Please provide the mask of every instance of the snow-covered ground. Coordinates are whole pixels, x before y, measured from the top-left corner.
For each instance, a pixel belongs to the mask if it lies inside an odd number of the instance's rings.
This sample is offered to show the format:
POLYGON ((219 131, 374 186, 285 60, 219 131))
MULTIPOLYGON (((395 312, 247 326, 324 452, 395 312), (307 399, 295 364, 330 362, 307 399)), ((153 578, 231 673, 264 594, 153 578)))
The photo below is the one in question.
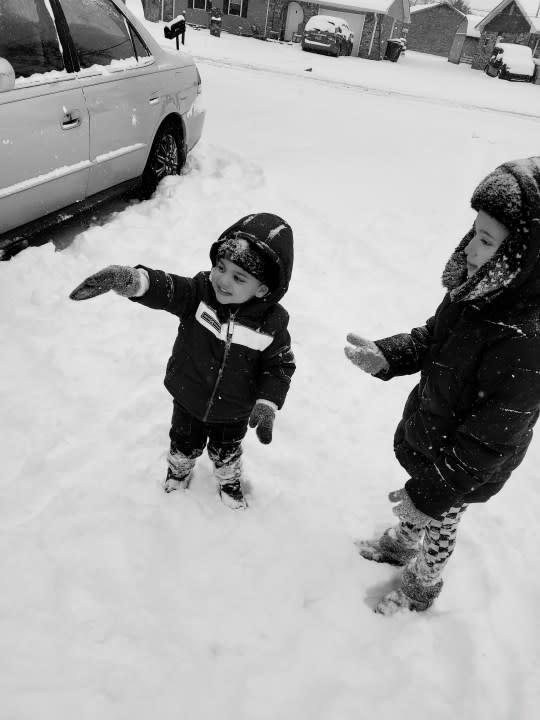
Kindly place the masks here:
POLYGON ((472 221, 469 196, 480 177, 504 160, 538 153, 539 121, 506 112, 537 113, 540 86, 504 83, 436 59, 408 54, 396 64, 307 55, 297 47, 188 30, 188 45, 198 59, 208 112, 204 139, 192 154, 186 174, 165 180, 152 200, 134 204, 103 226, 89 228, 61 253, 50 245, 28 249, 0 267, 0 332, 3 340, 0 381, 1 474, 0 711, 1 720, 179 720, 392 720, 400 713, 422 720, 530 720, 539 713, 538 546, 540 440, 534 441, 527 458, 498 497, 467 512, 439 602, 427 613, 382 618, 371 611, 377 597, 397 582, 398 570, 362 561, 352 542, 393 522, 386 494, 406 480, 392 453, 392 435, 414 377, 381 384, 353 367, 343 356, 344 334, 352 330, 375 338, 423 323, 442 297, 439 277, 446 258, 472 221), (245 513, 228 511, 216 496, 208 457, 200 459, 190 491, 183 495, 162 493, 171 404, 161 380, 177 326, 174 318, 110 295, 76 305, 67 299, 69 291, 88 274, 109 263, 142 263, 187 275, 207 267, 209 243, 232 221, 251 210, 276 212, 289 220, 295 232, 296 265, 286 298, 298 367, 285 408, 278 414, 273 444, 262 447, 251 431, 244 444, 250 507, 245 513))

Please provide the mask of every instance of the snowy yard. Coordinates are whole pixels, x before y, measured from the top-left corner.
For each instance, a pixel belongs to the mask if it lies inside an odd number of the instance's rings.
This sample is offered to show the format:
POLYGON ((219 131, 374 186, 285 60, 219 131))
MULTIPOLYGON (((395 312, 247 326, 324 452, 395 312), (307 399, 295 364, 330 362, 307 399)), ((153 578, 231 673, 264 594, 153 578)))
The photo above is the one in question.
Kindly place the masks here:
POLYGON ((396 63, 307 55, 298 47, 188 29, 187 46, 198 60, 207 111, 204 139, 190 157, 186 174, 165 180, 152 200, 134 204, 103 226, 84 231, 61 253, 51 245, 28 249, 0 267, 0 329, 3 341, 0 405, 3 457, 0 487, 2 590, 0 597, 0 698, 2 720, 372 720, 393 720, 401 713, 420 720, 530 720, 540 713, 537 549, 540 545, 539 438, 502 493, 485 505, 472 507, 464 518, 441 598, 429 612, 384 618, 371 612, 377 597, 396 583, 399 571, 360 559, 353 542, 383 529, 393 521, 386 495, 407 479, 392 452, 392 435, 415 377, 382 383, 356 370, 343 356, 344 337, 351 330, 374 339, 424 323, 442 297, 440 277, 446 259, 473 222, 468 200, 478 180, 502 161, 540 153, 540 86, 503 82, 440 59, 408 53, 396 63), (189 275, 209 266, 208 249, 221 230, 249 211, 270 211, 285 217, 294 229, 296 258, 290 290, 285 297, 298 367, 285 408, 278 414, 272 445, 262 446, 251 431, 244 444, 250 507, 244 514, 226 509, 216 496, 208 457, 202 456, 188 493, 165 495, 159 485, 164 474, 171 401, 161 381, 176 329, 175 318, 109 295, 76 305, 66 296, 85 276, 107 264, 141 264, 189 275))

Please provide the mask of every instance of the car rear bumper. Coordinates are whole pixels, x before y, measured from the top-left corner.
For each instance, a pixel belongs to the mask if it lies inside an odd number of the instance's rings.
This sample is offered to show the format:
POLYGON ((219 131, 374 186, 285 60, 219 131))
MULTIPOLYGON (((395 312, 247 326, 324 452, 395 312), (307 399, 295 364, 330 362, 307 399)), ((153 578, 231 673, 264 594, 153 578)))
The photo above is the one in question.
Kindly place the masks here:
POLYGON ((334 43, 327 43, 323 42, 304 39, 301 44, 305 47, 316 49, 325 50, 330 50, 336 47, 334 43))

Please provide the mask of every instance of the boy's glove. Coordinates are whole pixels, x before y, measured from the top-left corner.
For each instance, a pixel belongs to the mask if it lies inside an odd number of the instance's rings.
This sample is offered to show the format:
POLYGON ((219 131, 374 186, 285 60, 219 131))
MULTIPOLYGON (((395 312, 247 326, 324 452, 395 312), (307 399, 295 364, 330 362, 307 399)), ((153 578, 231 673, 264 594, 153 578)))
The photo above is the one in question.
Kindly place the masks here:
POLYGON ((272 432, 275 416, 275 411, 273 407, 265 403, 257 402, 252 411, 249 420, 249 426, 252 428, 257 428, 256 433, 261 443, 268 444, 272 441, 272 432))
POLYGON ((403 487, 402 489, 390 492, 388 496, 389 500, 393 503, 399 503, 391 510, 401 521, 410 523, 417 527, 424 527, 434 519, 417 509, 406 491, 403 487))
POLYGON ((345 347, 344 351, 349 360, 366 372, 373 375, 379 373, 380 371, 388 369, 389 365, 384 355, 375 343, 350 332, 346 339, 353 347, 345 347))
POLYGON ((125 297, 130 297, 137 296, 140 292, 142 288, 141 270, 127 266, 111 265, 88 277, 72 291, 69 297, 73 300, 84 300, 92 298, 112 290, 125 297))

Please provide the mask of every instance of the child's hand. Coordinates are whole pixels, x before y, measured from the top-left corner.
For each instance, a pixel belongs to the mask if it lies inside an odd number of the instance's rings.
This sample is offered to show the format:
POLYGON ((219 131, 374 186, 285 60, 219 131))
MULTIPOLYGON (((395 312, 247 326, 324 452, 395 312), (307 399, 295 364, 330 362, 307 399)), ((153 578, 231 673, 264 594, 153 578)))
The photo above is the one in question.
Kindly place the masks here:
POLYGON ((72 291, 69 297, 73 300, 84 300, 92 298, 112 290, 125 297, 132 297, 138 295, 142 287, 141 273, 140 270, 127 266, 111 265, 88 277, 72 291))
POLYGON ((249 426, 252 428, 257 428, 256 433, 261 443, 268 444, 272 441, 272 432, 275 416, 275 410, 271 405, 261 402, 257 402, 252 410, 249 421, 249 426))
POLYGON ((388 363, 382 352, 375 343, 350 332, 347 336, 347 340, 353 347, 345 347, 344 350, 347 357, 352 362, 366 372, 373 375, 389 367, 388 363))
POLYGON ((388 496, 389 500, 393 503, 399 503, 391 510, 401 521, 410 523, 415 526, 419 527, 423 527, 429 523, 433 518, 429 516, 417 509, 404 488, 399 490, 390 492, 388 496))

